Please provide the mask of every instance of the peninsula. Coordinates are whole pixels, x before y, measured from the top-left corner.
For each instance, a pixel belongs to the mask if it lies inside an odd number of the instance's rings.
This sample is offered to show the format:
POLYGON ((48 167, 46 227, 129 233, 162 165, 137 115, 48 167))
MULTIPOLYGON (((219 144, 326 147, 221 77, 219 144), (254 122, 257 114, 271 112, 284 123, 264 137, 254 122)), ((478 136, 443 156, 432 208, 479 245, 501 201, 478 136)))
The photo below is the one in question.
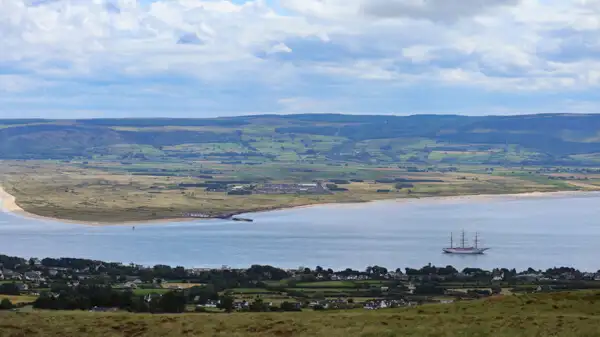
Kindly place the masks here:
POLYGON ((97 224, 113 224, 198 218, 216 218, 251 212, 328 203, 350 203, 392 199, 569 191, 594 191, 600 189, 600 142, 590 138, 592 131, 600 128, 600 115, 541 115, 498 117, 434 116, 363 116, 315 115, 263 116, 202 119, 8 120, 0 120, 0 139, 4 140, 0 152, 0 184, 5 191, 3 204, 7 210, 51 218, 97 224), (590 126, 583 129, 568 127, 575 124, 590 126), (46 141, 49 135, 56 135, 53 142, 46 141), (68 139, 58 136, 69 132, 68 139))

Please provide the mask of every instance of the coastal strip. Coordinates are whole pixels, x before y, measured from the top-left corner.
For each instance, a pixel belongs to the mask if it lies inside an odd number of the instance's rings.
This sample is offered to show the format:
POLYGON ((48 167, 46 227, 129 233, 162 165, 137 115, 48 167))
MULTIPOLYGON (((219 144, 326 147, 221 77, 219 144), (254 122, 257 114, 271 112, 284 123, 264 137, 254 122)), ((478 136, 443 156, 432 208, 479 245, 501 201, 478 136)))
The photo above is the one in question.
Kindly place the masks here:
POLYGON ((136 225, 151 224, 170 223, 195 220, 200 220, 195 218, 171 218, 137 221, 104 222, 81 221, 75 220, 44 216, 32 213, 25 210, 17 204, 17 201, 15 196, 9 193, 0 185, 0 210, 4 212, 14 214, 14 215, 26 218, 48 221, 52 221, 72 224, 94 226, 103 226, 136 225))
POLYGON ((544 192, 531 192, 512 194, 482 194, 447 196, 442 196, 415 198, 401 198, 378 200, 359 202, 327 202, 296 206, 266 207, 262 209, 251 211, 240 210, 239 212, 228 214, 228 217, 221 216, 210 218, 184 217, 144 220, 109 222, 83 221, 43 216, 28 212, 18 205, 17 201, 15 196, 9 193, 0 185, 0 202, 1 210, 22 217, 47 221, 56 221, 73 224, 93 226, 106 226, 158 224, 215 219, 225 219, 242 214, 252 214, 293 209, 297 209, 317 207, 356 207, 359 205, 363 205, 375 203, 399 203, 422 202, 433 203, 446 202, 481 201, 504 200, 530 198, 548 198, 598 196, 600 192, 596 191, 566 191, 544 192))

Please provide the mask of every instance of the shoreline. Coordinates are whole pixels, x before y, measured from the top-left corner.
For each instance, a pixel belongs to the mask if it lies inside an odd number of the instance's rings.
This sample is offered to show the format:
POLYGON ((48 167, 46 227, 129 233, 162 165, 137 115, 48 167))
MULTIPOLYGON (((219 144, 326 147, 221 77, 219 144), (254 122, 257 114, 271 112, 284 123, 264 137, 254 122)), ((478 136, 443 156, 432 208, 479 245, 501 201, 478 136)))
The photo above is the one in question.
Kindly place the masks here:
POLYGON ((202 218, 168 218, 162 219, 140 220, 112 222, 82 221, 67 219, 44 216, 32 213, 25 210, 18 205, 16 201, 16 197, 9 193, 0 185, 0 211, 3 212, 26 218, 65 223, 72 224, 92 226, 114 226, 137 225, 180 222, 194 220, 202 220, 202 218))
MULTIPOLYGON (((477 200, 482 201, 496 199, 505 199, 510 198, 514 199, 537 198, 552 198, 572 196, 580 196, 590 194, 600 194, 600 191, 593 191, 571 191, 533 192, 498 194, 470 194, 450 196, 417 197, 405 198, 395 198, 364 201, 348 202, 326 202, 296 206, 282 207, 272 207, 250 211, 242 211, 229 213, 230 216, 243 215, 298 209, 326 206, 335 207, 354 206, 373 203, 397 203, 420 202, 447 202, 477 200)), ((58 218, 39 215, 26 211, 17 204, 15 196, 9 193, 0 185, 0 211, 13 214, 24 218, 35 219, 72 224, 92 226, 107 226, 144 225, 183 222, 205 220, 223 220, 223 218, 216 217, 208 218, 185 217, 143 220, 131 220, 116 222, 81 221, 69 219, 58 218)))

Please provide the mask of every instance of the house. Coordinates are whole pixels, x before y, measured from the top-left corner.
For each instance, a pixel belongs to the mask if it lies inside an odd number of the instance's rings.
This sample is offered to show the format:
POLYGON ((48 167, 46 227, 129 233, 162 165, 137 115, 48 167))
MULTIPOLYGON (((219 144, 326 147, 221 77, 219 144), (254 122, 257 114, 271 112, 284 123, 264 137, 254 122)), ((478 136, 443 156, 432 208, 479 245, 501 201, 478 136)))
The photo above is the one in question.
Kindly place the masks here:
POLYGON ((10 279, 15 280, 20 280, 22 279, 22 275, 9 269, 6 269, 2 270, 2 274, 3 274, 5 279, 10 280, 10 279))
POLYGON ((394 305, 399 305, 402 303, 399 301, 394 301, 380 300, 376 300, 374 301, 366 302, 364 306, 365 309, 370 310, 384 309, 392 307, 394 305))
POLYGON ((146 294, 144 297, 144 301, 148 303, 155 299, 158 299, 163 296, 162 295, 157 293, 149 293, 151 294, 146 294))
POLYGON ((492 279, 493 282, 499 282, 504 280, 504 273, 502 273, 502 274, 494 276, 492 279))
POLYGON ((541 285, 536 288, 536 292, 545 292, 552 291, 553 289, 553 287, 549 285, 541 285))
POLYGON ((38 271, 28 271, 23 274, 25 279, 25 280, 32 281, 41 281, 42 279, 41 274, 42 276, 42 273, 38 271))
POLYGON ((390 272, 384 277, 387 279, 391 279, 403 281, 408 281, 409 278, 408 275, 401 273, 394 272, 390 272))
POLYGON ((244 300, 245 301, 235 301, 233 305, 236 310, 241 310, 249 308, 250 303, 249 302, 244 300))
POLYGON ((217 308, 217 305, 215 304, 210 303, 210 304, 208 303, 206 304, 200 304, 196 305, 196 308, 217 308))
POLYGON ((573 273, 567 272, 561 274, 561 278, 565 280, 575 280, 576 278, 576 277, 573 273))
POLYGON ((530 273, 529 274, 525 274, 517 275, 516 278, 521 279, 523 279, 529 281, 537 281, 544 276, 540 274, 530 273))
POLYGON ((59 273, 63 273, 64 275, 69 269, 67 268, 57 267, 53 267, 48 269, 48 275, 51 277, 56 277, 59 273))
POLYGON ((133 282, 127 282, 123 284, 123 288, 133 289, 137 289, 137 284, 133 282))
POLYGON ((15 285, 20 292, 26 291, 30 288, 29 287, 27 284, 21 283, 16 283, 15 285))
MULTIPOLYGON (((219 304, 219 302, 217 301, 210 301, 210 300, 205 303, 196 305, 196 308, 217 308, 219 304)), ((198 301, 200 297, 201 296, 196 296, 194 299, 194 301, 198 301)))

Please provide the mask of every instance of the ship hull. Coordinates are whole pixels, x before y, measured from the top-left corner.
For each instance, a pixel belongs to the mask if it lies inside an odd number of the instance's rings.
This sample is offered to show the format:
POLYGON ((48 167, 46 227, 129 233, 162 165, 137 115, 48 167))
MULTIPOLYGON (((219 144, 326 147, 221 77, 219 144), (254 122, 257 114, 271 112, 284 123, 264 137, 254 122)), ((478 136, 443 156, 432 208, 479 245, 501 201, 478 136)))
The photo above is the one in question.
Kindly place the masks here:
POLYGON ((484 254, 485 251, 489 249, 490 248, 444 248, 443 251, 448 254, 454 254, 471 255, 475 255, 484 254))

